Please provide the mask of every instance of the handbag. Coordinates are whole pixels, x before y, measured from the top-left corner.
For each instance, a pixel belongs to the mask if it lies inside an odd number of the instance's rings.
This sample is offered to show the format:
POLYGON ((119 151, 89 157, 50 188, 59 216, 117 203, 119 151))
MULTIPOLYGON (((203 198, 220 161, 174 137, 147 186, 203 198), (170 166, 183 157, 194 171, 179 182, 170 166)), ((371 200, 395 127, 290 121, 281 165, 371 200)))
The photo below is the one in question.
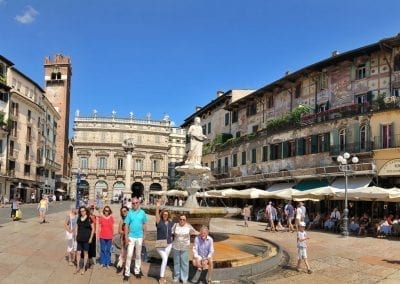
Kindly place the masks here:
POLYGON ((148 260, 148 256, 147 249, 145 245, 142 245, 141 252, 141 258, 143 262, 147 262, 148 260))
POLYGON ((167 239, 159 239, 161 240, 156 240, 155 245, 156 248, 163 248, 167 247, 168 243, 167 245, 167 239))

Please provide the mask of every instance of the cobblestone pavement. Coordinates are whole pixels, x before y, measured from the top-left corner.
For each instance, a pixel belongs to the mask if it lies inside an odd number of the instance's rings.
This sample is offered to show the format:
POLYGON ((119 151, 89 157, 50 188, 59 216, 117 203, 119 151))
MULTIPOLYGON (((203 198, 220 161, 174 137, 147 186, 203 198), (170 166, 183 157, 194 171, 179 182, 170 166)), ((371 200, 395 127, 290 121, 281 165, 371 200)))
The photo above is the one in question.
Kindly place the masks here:
MULTIPOLYGON (((246 229, 240 220, 226 219, 214 219, 211 223, 211 231, 215 231, 245 234, 267 238, 280 244, 285 251, 285 257, 282 261, 281 266, 253 279, 243 279, 232 282, 237 283, 286 283, 296 281, 311 283, 400 283, 400 240, 392 239, 382 239, 367 237, 354 237, 344 238, 335 234, 313 231, 309 232, 308 250, 309 260, 313 273, 308 275, 305 271, 297 272, 294 268, 296 261, 296 238, 295 233, 271 233, 264 230, 265 224, 253 222, 246 229)), ((0 283, 122 283, 122 275, 116 274, 115 269, 101 268, 97 265, 84 275, 73 275, 74 267, 69 267, 65 259, 65 235, 63 227, 63 222, 67 212, 61 212, 48 215, 48 224, 39 224, 37 218, 26 219, 16 222, 5 223, 0 226, 0 283)), ((139 280, 131 278, 129 283, 157 283, 158 264, 145 263, 142 270, 146 276, 139 280)), ((168 267, 166 276, 171 284, 171 269, 168 267)), ((151 225, 155 221, 150 216, 149 228, 154 229, 151 225)), ((118 213, 118 207, 113 205, 114 213, 118 213)))

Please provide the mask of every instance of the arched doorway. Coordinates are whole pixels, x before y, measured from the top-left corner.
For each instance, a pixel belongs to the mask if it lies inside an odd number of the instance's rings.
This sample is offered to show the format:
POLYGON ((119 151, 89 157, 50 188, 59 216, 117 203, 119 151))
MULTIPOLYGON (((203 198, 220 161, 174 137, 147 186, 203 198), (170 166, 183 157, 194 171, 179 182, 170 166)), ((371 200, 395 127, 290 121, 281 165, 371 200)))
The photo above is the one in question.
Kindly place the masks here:
POLYGON ((131 187, 132 193, 132 197, 138 197, 136 198, 143 197, 144 188, 143 184, 139 182, 134 182, 136 183, 133 183, 131 187))
POLYGON ((95 199, 104 198, 102 197, 107 197, 107 192, 108 186, 106 182, 104 181, 98 181, 95 185, 95 199))
POLYGON ((125 186, 124 182, 120 181, 117 181, 113 186, 113 191, 112 202, 118 202, 121 195, 121 197, 122 197, 125 186))
POLYGON ((88 197, 89 195, 89 183, 85 180, 81 180, 79 184, 79 189, 81 192, 81 196, 80 194, 81 198, 82 198, 86 196, 88 197))

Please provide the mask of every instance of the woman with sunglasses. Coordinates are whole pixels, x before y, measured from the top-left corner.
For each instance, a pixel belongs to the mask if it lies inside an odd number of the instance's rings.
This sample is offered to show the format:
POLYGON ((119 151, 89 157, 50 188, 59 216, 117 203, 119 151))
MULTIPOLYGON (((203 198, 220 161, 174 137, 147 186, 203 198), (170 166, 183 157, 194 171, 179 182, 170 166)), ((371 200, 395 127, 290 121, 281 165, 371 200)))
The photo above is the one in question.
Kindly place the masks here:
POLYGON ((81 272, 82 276, 85 272, 88 259, 88 254, 89 246, 93 239, 94 233, 94 226, 89 216, 89 211, 85 206, 81 206, 78 213, 77 228, 77 238, 76 236, 77 244, 77 267, 76 274, 81 272), (83 251, 84 256, 83 267, 80 266, 81 252, 83 251))
POLYGON ((99 223, 100 251, 100 263, 103 267, 107 267, 111 266, 111 248, 113 236, 114 219, 112 215, 112 210, 108 205, 103 208, 102 214, 99 219, 99 223))
POLYGON ((172 247, 172 228, 174 224, 170 219, 169 211, 165 210, 162 210, 160 215, 161 200, 157 200, 156 205, 156 222, 157 234, 156 249, 161 257, 162 261, 161 265, 160 272, 159 284, 166 284, 166 279, 164 277, 169 255, 172 247))
POLYGON ((190 235, 198 235, 199 233, 188 223, 185 215, 181 215, 179 218, 179 222, 172 227, 172 231, 174 238, 172 246, 173 250, 174 270, 174 283, 178 283, 180 279, 184 284, 188 283, 189 269, 189 255, 190 239, 190 235))
POLYGON ((125 229, 124 222, 124 221, 128 213, 129 209, 127 206, 122 206, 120 210, 120 213, 121 219, 119 223, 118 230, 119 236, 120 234, 120 239, 121 245, 119 259, 117 265, 117 273, 119 273, 122 271, 125 264, 126 254, 125 234, 124 227, 125 229))

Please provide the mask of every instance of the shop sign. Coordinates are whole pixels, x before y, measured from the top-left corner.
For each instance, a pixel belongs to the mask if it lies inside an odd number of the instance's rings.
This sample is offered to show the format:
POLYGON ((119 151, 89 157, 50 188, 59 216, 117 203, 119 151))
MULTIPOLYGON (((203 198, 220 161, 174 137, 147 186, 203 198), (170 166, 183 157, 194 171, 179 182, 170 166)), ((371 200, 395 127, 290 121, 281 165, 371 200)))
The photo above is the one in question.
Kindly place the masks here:
POLYGON ((385 163, 381 168, 378 175, 381 176, 400 176, 400 159, 393 159, 395 160, 391 160, 385 163))

